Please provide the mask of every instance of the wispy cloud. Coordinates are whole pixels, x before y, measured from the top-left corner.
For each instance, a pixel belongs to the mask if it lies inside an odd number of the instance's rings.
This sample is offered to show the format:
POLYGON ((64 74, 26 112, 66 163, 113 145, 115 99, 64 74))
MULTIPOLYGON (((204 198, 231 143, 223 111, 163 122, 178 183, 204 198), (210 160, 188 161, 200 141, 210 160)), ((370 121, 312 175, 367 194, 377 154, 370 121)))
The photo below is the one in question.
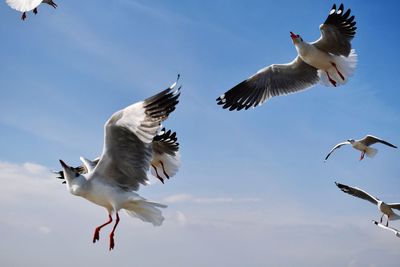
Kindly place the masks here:
POLYGON ((197 197, 193 195, 185 193, 181 193, 183 194, 177 194, 166 197, 163 201, 167 203, 181 203, 186 202, 202 204, 215 204, 222 203, 220 204, 227 203, 253 203, 258 202, 261 200, 258 198, 251 198, 253 197, 245 198, 221 197, 197 197))

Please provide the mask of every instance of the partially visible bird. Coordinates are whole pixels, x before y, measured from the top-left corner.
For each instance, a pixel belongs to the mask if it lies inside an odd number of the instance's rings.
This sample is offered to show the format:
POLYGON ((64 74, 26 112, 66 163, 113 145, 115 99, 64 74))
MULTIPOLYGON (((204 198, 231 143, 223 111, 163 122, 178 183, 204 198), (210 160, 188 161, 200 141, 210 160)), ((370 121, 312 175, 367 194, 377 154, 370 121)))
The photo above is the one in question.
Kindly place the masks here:
POLYGON ((386 224, 387 228, 389 224, 389 220, 398 220, 400 219, 400 215, 394 213, 392 209, 395 209, 400 210, 400 203, 386 203, 373 196, 366 192, 356 187, 353 187, 335 182, 336 186, 341 190, 346 193, 351 195, 368 201, 372 203, 373 204, 377 205, 378 209, 383 213, 380 219, 380 223, 382 223, 382 221, 385 214, 387 216, 387 220, 386 224))
POLYGON ((65 178, 67 189, 74 195, 82 197, 107 209, 109 220, 95 229, 92 242, 98 241, 101 228, 113 222, 112 216, 115 212, 116 220, 109 237, 109 250, 113 249, 115 245, 114 240, 114 232, 120 220, 118 212, 123 208, 130 215, 157 226, 161 225, 164 219, 159 208, 165 208, 165 205, 148 201, 135 192, 139 189, 140 184, 144 185, 148 184, 147 172, 152 166, 158 178, 163 181, 163 177, 168 178, 177 172, 179 165, 179 156, 175 133, 168 132, 158 135, 162 121, 166 120, 171 112, 175 110, 180 93, 180 86, 177 90, 175 82, 171 87, 145 100, 131 105, 113 114, 106 123, 104 127, 105 134, 103 151, 99 159, 92 161, 82 158, 83 166, 75 168, 69 166, 60 159, 62 169, 61 178, 65 178))
POLYGON ((370 145, 372 145, 376 143, 381 143, 394 148, 398 147, 394 145, 377 137, 371 135, 367 135, 363 138, 358 140, 350 139, 349 139, 334 146, 325 158, 325 162, 333 152, 337 149, 345 145, 352 145, 352 147, 362 152, 359 160, 363 160, 365 155, 369 157, 374 157, 376 154, 378 150, 374 148, 370 147, 370 145))
POLYGON ((290 32, 290 35, 297 51, 298 55, 292 62, 285 64, 274 64, 260 70, 254 75, 235 86, 224 94, 217 98, 217 104, 222 105, 223 109, 236 110, 246 109, 260 105, 271 97, 293 93, 306 89, 314 85, 320 81, 327 86, 335 86, 346 83, 355 70, 357 60, 357 56, 355 52, 351 47, 351 41, 355 35, 356 31, 354 16, 350 16, 350 8, 345 13, 343 3, 337 8, 335 3, 330 11, 328 16, 324 23, 320 25, 321 37, 316 41, 312 43, 304 42, 301 36, 290 32))
POLYGON ((32 10, 35 15, 38 13, 38 7, 41 3, 45 3, 53 7, 53 8, 57 8, 57 4, 56 4, 51 0, 6 0, 6 3, 12 8, 22 13, 21 19, 24 20, 26 19, 26 12, 28 12, 32 10))

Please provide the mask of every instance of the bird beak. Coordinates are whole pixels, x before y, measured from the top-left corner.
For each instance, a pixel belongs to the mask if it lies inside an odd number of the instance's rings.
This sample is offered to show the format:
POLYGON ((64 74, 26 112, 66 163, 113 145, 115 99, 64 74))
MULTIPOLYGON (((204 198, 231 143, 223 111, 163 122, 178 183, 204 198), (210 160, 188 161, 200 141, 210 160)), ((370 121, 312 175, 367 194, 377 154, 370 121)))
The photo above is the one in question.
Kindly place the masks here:
POLYGON ((290 32, 290 36, 292 39, 293 40, 297 38, 297 34, 296 36, 293 32, 290 32))

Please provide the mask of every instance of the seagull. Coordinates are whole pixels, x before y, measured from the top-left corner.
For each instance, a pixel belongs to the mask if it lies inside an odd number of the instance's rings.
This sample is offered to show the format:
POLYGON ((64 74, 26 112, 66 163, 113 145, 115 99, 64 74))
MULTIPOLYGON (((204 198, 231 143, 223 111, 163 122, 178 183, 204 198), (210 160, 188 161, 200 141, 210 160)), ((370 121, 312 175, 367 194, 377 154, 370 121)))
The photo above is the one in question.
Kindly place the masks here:
POLYGON ((360 161, 364 159, 365 154, 369 157, 374 157, 376 154, 378 150, 369 146, 376 143, 381 143, 394 148, 398 147, 394 145, 377 137, 371 135, 367 135, 363 138, 358 140, 350 139, 349 139, 334 146, 325 158, 325 162, 333 152, 337 149, 345 145, 352 145, 352 147, 360 151, 361 151, 360 161))
POLYGON ((366 192, 356 187, 353 187, 342 184, 335 182, 336 186, 344 192, 351 195, 368 201, 378 206, 378 209, 383 213, 380 219, 380 223, 382 223, 383 218, 385 214, 387 217, 386 227, 388 227, 389 221, 390 220, 398 220, 400 219, 400 215, 394 213, 392 209, 395 209, 400 210, 400 203, 386 203, 373 196, 366 192))
MULTIPOLYGON (((164 138, 157 134, 161 126, 161 122, 167 119, 170 113, 175 110, 180 94, 180 87, 176 89, 176 81, 172 86, 157 94, 145 100, 131 105, 113 114, 105 124, 104 129, 105 133, 103 151, 99 159, 91 161, 81 157, 84 167, 73 168, 67 165, 64 161, 60 160, 62 171, 62 175, 66 182, 66 186, 71 194, 82 197, 106 209, 108 213, 108 221, 94 229, 93 243, 99 240, 101 228, 113 222, 114 213, 116 220, 109 237, 109 250, 113 250, 115 245, 114 238, 115 230, 120 220, 118 211, 125 209, 130 216, 136 217, 155 226, 161 225, 164 219, 159 208, 166 208, 165 205, 148 201, 137 193, 139 186, 148 184, 147 171, 152 167, 159 176, 168 178, 176 173, 179 163, 178 147, 174 138, 164 138)), ((171 137, 171 132, 166 134, 171 137)))
POLYGON ((27 16, 26 17, 26 12, 33 10, 33 13, 36 15, 38 12, 37 8, 41 3, 45 3, 53 7, 53 8, 57 8, 57 4, 56 4, 51 0, 6 0, 6 3, 12 8, 18 11, 23 12, 21 18, 23 20, 25 20, 27 16))
POLYGON ((324 23, 320 25, 321 36, 317 41, 310 43, 304 41, 300 35, 290 32, 290 36, 297 51, 298 55, 292 62, 285 64, 273 64, 262 69, 247 79, 238 84, 217 98, 217 104, 222 105, 223 109, 236 110, 248 109, 262 104, 271 97, 293 93, 306 89, 314 85, 320 81, 327 86, 337 86, 346 83, 355 70, 357 60, 357 56, 354 49, 351 48, 351 41, 355 35, 356 31, 354 16, 350 16, 350 8, 345 13, 343 3, 337 9, 335 3, 330 11, 328 16, 324 23))
POLYGON ((400 237, 400 234, 399 230, 396 229, 391 227, 386 226, 374 220, 372 220, 373 223, 379 227, 382 227, 380 228, 385 229, 391 231, 398 237, 400 237))

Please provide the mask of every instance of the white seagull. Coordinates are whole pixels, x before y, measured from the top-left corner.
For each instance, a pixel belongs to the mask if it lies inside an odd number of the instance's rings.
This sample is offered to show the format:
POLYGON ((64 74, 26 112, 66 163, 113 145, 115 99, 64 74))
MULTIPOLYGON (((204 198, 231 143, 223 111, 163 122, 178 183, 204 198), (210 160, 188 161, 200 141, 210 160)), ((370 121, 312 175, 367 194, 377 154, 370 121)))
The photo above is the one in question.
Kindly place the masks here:
POLYGON ((175 82, 171 87, 143 101, 131 105, 113 114, 106 123, 104 127, 105 134, 103 151, 99 159, 92 161, 82 158, 83 168, 72 168, 60 160, 62 168, 61 178, 65 178, 67 189, 74 195, 82 197, 107 209, 109 220, 95 229, 92 242, 99 240, 100 229, 113 221, 112 216, 115 212, 116 221, 109 237, 109 250, 114 249, 114 233, 120 219, 118 213, 120 209, 125 209, 129 215, 136 217, 155 226, 161 225, 164 219, 159 208, 165 208, 165 205, 147 201, 136 192, 140 184, 145 185, 149 182, 147 173, 151 165, 159 179, 168 178, 176 173, 179 163, 178 145, 175 138, 175 133, 168 132, 157 135, 160 129, 161 122, 167 119, 170 113, 175 110, 180 93, 180 86, 177 90, 175 82))
POLYGON ((26 12, 33 10, 33 13, 36 15, 38 12, 37 8, 41 3, 45 3, 53 7, 53 8, 57 8, 57 4, 56 4, 51 0, 6 0, 6 3, 12 8, 20 12, 23 12, 21 19, 24 20, 26 19, 26 12))
POLYGON ((290 35, 297 51, 298 55, 292 62, 285 64, 273 64, 262 69, 252 76, 235 86, 217 99, 218 105, 222 105, 223 109, 236 110, 246 109, 260 105, 271 97, 293 93, 306 89, 314 85, 320 81, 327 86, 335 86, 346 83, 348 79, 353 73, 356 67, 357 57, 355 50, 351 48, 351 41, 355 35, 356 31, 354 16, 350 16, 350 8, 345 13, 343 3, 337 8, 334 4, 325 22, 320 26, 321 36, 317 41, 310 43, 303 41, 302 37, 291 32, 290 35))
POLYGON ((372 220, 373 223, 379 227, 383 229, 388 230, 392 232, 398 237, 400 237, 400 234, 399 230, 396 229, 391 227, 386 226, 374 220, 372 220))
POLYGON ((335 182, 335 183, 339 189, 340 189, 344 192, 351 195, 368 201, 372 203, 373 204, 377 205, 378 209, 383 213, 380 219, 380 223, 382 223, 382 220, 385 214, 387 216, 387 220, 386 227, 388 227, 389 221, 390 220, 398 220, 400 219, 400 215, 394 213, 392 209, 395 209, 400 210, 400 203, 386 203, 373 196, 366 192, 356 187, 353 187, 342 184, 335 182))
POLYGON ((325 158, 325 162, 333 152, 337 149, 345 145, 352 145, 353 148, 358 150, 361 151, 360 161, 364 159, 365 154, 369 157, 374 157, 376 154, 378 150, 374 148, 370 147, 370 145, 372 145, 376 143, 381 143, 394 148, 398 147, 394 145, 377 137, 371 135, 367 135, 363 138, 358 140, 350 139, 349 139, 334 146, 325 158))

